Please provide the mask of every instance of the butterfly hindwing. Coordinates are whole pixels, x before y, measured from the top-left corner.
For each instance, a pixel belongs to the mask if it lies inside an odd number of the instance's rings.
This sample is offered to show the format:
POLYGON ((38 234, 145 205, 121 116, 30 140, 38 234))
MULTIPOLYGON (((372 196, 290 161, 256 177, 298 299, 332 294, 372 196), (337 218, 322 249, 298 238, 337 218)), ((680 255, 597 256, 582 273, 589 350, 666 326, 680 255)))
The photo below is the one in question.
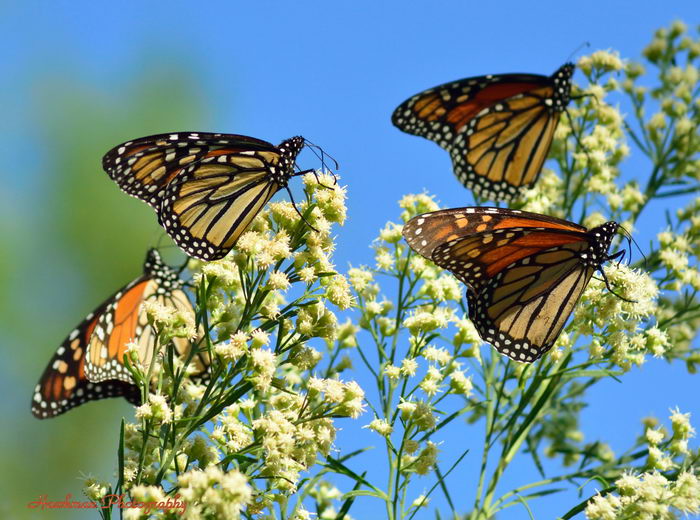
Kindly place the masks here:
POLYGON ((457 135, 449 149, 455 174, 462 183, 480 197, 492 200, 511 200, 522 190, 534 185, 549 151, 560 114, 552 111, 543 101, 552 96, 552 87, 537 89, 503 101, 483 111, 471 119, 466 130, 457 135))
POLYGON ((224 257, 261 209, 282 186, 270 179, 280 161, 280 155, 272 152, 256 152, 251 154, 232 154, 219 156, 218 161, 206 162, 188 168, 181 177, 167 187, 160 214, 161 223, 178 245, 190 255, 209 260, 213 260, 224 257))
POLYGON ((484 282, 477 290, 467 290, 470 317, 482 338, 493 345, 501 353, 520 362, 533 362, 551 349, 579 298, 589 281, 594 269, 581 264, 578 255, 588 247, 587 242, 575 242, 523 257, 484 282))
POLYGON ((41 419, 54 417, 86 402, 111 397, 123 397, 133 404, 140 404, 140 390, 135 384, 118 381, 111 381, 100 383, 95 383, 88 380, 85 374, 85 353, 89 340, 104 307, 104 305, 84 320, 62 343, 48 364, 37 385, 33 396, 31 409, 34 416, 41 419))
POLYGON ((152 348, 147 348, 153 344, 152 332, 140 308, 143 304, 146 288, 155 283, 144 275, 117 293, 98 318, 94 331, 88 343, 86 353, 86 375, 89 380, 96 382, 111 380, 117 380, 133 383, 132 376, 123 363, 123 357, 128 344, 133 341, 144 342, 145 346, 141 348, 142 355, 150 355, 152 348))

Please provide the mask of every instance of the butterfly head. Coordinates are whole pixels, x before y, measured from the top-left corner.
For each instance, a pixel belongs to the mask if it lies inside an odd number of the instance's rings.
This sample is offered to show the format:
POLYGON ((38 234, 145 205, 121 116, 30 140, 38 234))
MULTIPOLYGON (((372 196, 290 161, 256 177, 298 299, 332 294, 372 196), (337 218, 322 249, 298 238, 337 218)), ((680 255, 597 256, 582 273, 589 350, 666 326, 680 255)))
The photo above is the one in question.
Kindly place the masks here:
POLYGON ((150 248, 147 253, 146 258, 144 264, 144 272, 153 272, 165 266, 163 262, 162 258, 158 250, 154 248, 150 248))
POLYGON ((588 233, 592 236, 593 240, 589 255, 584 259, 592 267, 599 268, 603 262, 607 261, 610 257, 608 253, 612 240, 619 228, 619 223, 610 221, 591 229, 588 233))
POLYGON ((308 147, 321 162, 321 171, 330 173, 334 179, 334 184, 337 183, 335 174, 333 170, 339 167, 338 163, 333 157, 328 154, 319 146, 306 139, 301 136, 296 136, 282 142, 278 147, 281 153, 280 166, 282 173, 276 181, 281 187, 286 187, 289 177, 301 175, 308 173, 313 173, 318 177, 315 169, 307 169, 294 172, 295 161, 296 157, 303 147, 308 147), (331 161, 334 168, 328 167, 326 160, 331 161))
POLYGON ((182 285, 182 282, 176 272, 164 263, 160 254, 157 249, 152 248, 148 251, 144 265, 144 275, 150 278, 154 278, 158 281, 159 291, 165 293, 182 285))
POLYGON ((565 110, 569 103, 571 98, 571 80, 576 66, 572 63, 566 63, 557 70, 552 76, 554 87, 554 91, 552 99, 552 105, 551 109, 558 112, 565 110))
POLYGON ((291 176, 293 176, 294 172, 296 158, 299 153, 306 143, 304 138, 300 136, 296 136, 283 141, 277 146, 280 154, 279 164, 277 174, 278 178, 274 179, 279 185, 284 187, 291 176))

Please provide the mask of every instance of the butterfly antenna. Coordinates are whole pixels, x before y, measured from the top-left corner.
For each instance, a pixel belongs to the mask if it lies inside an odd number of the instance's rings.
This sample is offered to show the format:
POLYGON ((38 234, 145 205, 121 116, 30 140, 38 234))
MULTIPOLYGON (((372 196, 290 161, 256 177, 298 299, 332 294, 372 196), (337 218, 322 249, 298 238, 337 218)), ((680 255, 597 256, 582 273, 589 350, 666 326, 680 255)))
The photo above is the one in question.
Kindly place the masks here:
POLYGON ((623 228, 623 235, 627 241, 628 244, 627 247, 629 251, 629 259, 631 262, 632 256, 632 242, 630 234, 625 230, 623 228))
POLYGON ((579 45, 569 56, 567 59, 567 62, 572 62, 573 60, 573 56, 575 55, 584 48, 588 48, 591 46, 590 42, 586 41, 585 41, 579 45))
MULTIPOLYGON (((320 160, 321 164, 322 170, 329 172, 333 176, 334 180, 334 185, 337 185, 337 178, 333 170, 339 169, 339 164, 337 160, 333 157, 325 152, 321 147, 315 144, 310 141, 305 139, 305 143, 316 157, 320 160), (329 168, 326 164, 326 156, 334 163, 334 168, 329 168)), ((319 182, 318 183, 327 188, 329 187, 324 185, 319 182)))
POLYGON ((291 191, 287 185, 286 187, 285 187, 289 195, 295 210, 303 221, 308 225, 308 227, 312 229, 313 231, 318 232, 318 230, 312 226, 304 216, 299 210, 294 199, 291 191))
POLYGON ((337 160, 332 156, 324 151, 321 147, 310 141, 304 138, 305 143, 321 161, 323 166, 325 167, 325 157, 329 158, 333 162, 334 166, 334 169, 328 168, 331 173, 333 169, 338 170, 339 168, 339 164, 337 160), (318 153, 315 151, 318 150, 318 153), (320 153, 320 156, 317 154, 320 153))
POLYGON ((631 259, 632 242, 640 253, 644 260, 644 265, 647 266, 647 258, 646 256, 636 241, 632 236, 631 233, 622 226, 618 227, 623 231, 623 235, 625 236, 628 241, 628 246, 630 250, 630 257, 631 259))

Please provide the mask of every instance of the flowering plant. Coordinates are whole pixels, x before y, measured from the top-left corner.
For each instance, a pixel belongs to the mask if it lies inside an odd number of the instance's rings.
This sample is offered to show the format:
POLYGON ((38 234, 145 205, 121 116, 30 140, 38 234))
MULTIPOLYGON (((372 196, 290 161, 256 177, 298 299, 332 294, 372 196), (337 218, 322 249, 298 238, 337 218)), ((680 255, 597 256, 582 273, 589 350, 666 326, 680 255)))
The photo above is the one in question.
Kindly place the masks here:
MULTIPOLYGON (((439 208, 428 194, 406 195, 400 202, 400 220, 385 225, 374 245, 375 267, 353 267, 343 276, 332 264, 334 226, 346 219, 345 191, 321 172, 304 176, 306 199, 299 207, 303 220, 289 202, 273 203, 257 217, 230 257, 212 263, 190 262, 197 316, 182 316, 152 304, 147 310, 162 346, 175 336, 188 337, 212 362, 207 376, 192 378, 191 357, 179 360, 167 347, 147 371, 133 358, 131 368, 145 403, 136 410, 136 422, 123 424, 119 453, 119 474, 114 487, 91 480, 85 490, 93 500, 118 490, 147 503, 178 495, 188 503, 183 518, 310 518, 312 507, 320 519, 348 519, 358 498, 378 500, 387 519, 412 519, 440 493, 453 518, 488 519, 511 507, 523 507, 568 485, 585 495, 559 517, 569 519, 583 512, 588 519, 669 518, 700 511, 699 452, 688 445, 694 433, 688 415, 673 409, 670 432, 656 419, 644 419, 642 433, 624 453, 616 453, 603 441, 585 442, 578 425, 588 390, 608 378, 622 378, 652 356, 682 363, 694 374, 700 361, 700 350, 691 343, 700 325, 700 270, 700 199, 689 198, 700 190, 699 75, 700 40, 678 22, 658 32, 643 54, 659 80, 653 88, 643 86, 645 66, 602 50, 580 59, 578 65, 588 81, 558 126, 552 152, 556 170, 545 170, 540 180, 514 207, 579 221, 588 228, 613 219, 633 234, 653 204, 679 204, 639 261, 606 265, 605 274, 616 295, 607 290, 603 280, 592 280, 552 351, 532 366, 508 361, 482 342, 469 319, 461 285, 450 275, 412 252, 401 237, 402 225, 413 216, 439 208), (338 420, 358 418, 366 410, 363 425, 378 436, 386 451, 386 485, 354 463, 361 450, 338 457, 334 450, 338 420), (445 427, 461 422, 463 428, 483 428, 483 447, 465 446, 456 450, 440 443, 445 427), (540 472, 542 478, 503 492, 501 481, 518 456, 540 472), (475 481, 448 486, 446 478, 468 456, 478 469, 475 481), (645 158, 650 175, 625 175, 623 168, 632 146, 645 158), (624 117, 611 100, 631 105, 631 117, 624 117), (353 308, 352 319, 341 323, 335 313, 353 308), (352 487, 341 492, 339 476, 350 479, 352 487), (415 493, 415 481, 426 487, 415 493), (349 374, 365 382, 363 389, 349 374)), ((128 510, 124 517, 141 518, 140 510, 128 510)), ((175 513, 153 511, 164 518, 175 513)))

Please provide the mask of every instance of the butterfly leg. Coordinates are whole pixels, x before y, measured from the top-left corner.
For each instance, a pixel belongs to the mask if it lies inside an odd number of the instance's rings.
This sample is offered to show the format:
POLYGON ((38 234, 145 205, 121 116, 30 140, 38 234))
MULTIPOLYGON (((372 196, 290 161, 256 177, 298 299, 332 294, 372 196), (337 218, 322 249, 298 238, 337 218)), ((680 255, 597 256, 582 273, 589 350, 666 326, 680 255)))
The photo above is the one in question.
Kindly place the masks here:
MULTIPOLYGON (((624 301, 632 303, 637 303, 633 300, 630 300, 620 295, 613 290, 605 273, 601 267, 598 268, 603 277, 603 280, 609 292, 616 296, 624 301)), ((612 260, 616 259, 623 254, 624 254, 624 250, 619 251, 621 252, 616 253, 607 259, 612 260)))
POLYGON ((284 186, 287 191, 290 197, 290 199, 294 207, 294 208, 300 217, 313 231, 318 232, 318 230, 312 226, 304 216, 298 209, 294 199, 291 191, 288 186, 284 186))

